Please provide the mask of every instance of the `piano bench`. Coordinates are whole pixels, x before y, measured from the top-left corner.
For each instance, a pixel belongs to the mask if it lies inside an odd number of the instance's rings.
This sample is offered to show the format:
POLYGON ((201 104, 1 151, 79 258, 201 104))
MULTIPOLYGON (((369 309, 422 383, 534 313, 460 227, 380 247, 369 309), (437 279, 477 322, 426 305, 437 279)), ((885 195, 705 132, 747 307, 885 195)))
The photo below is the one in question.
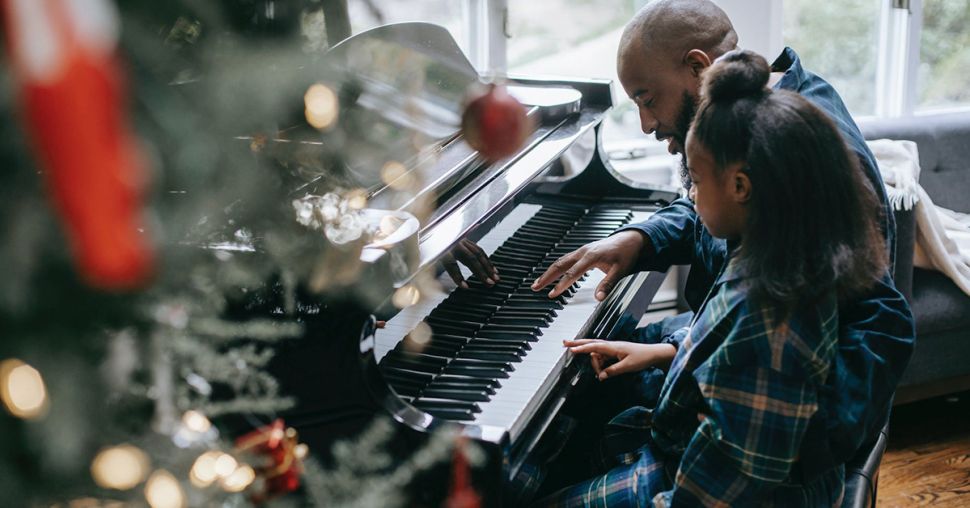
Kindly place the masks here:
POLYGON ((870 446, 866 446, 846 465, 845 478, 845 489, 841 508, 874 508, 876 503, 879 469, 883 455, 887 446, 888 434, 888 422, 874 443, 870 446))

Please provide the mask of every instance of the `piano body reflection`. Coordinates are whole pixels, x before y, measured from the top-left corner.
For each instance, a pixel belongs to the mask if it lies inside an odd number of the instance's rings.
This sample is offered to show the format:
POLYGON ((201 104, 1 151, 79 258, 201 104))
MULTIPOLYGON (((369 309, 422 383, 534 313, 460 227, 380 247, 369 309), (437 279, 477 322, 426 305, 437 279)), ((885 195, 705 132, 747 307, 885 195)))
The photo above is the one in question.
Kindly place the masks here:
MULTIPOLYGON (((332 442, 358 434, 375 416, 384 415, 393 420, 397 434, 389 451, 403 460, 441 425, 454 425, 486 451, 486 464, 473 475, 487 506, 502 504, 502 488, 533 458, 544 434, 577 387, 590 378, 586 362, 574 360, 561 344, 563 339, 589 337, 609 338, 632 330, 656 292, 665 274, 641 273, 624 279, 602 304, 592 295, 603 274, 595 270, 554 301, 530 289, 530 283, 561 255, 606 236, 624 224, 640 221, 677 196, 671 189, 645 188, 616 173, 604 158, 599 139, 600 122, 612 105, 609 81, 509 78, 509 91, 525 104, 537 127, 518 154, 496 163, 486 163, 463 140, 459 131, 461 105, 469 85, 480 79, 445 29, 420 22, 383 26, 347 40, 332 49, 328 57, 341 60, 359 80, 359 103, 373 115, 374 128, 401 133, 389 148, 404 169, 396 178, 407 178, 410 171, 425 184, 405 201, 394 197, 394 181, 361 181, 369 190, 369 206, 423 216, 408 251, 400 246, 365 248, 361 256, 368 268, 359 281, 386 299, 424 272, 438 278, 444 290, 399 311, 389 304, 374 308, 332 298, 316 319, 307 319, 308 340, 279 346, 273 369, 284 390, 297 398, 299 404, 284 416, 314 453, 327 462, 332 442), (498 269, 501 279, 493 288, 470 276, 467 289, 458 287, 441 271, 439 261, 464 238, 477 242, 498 269), (382 274, 389 284, 369 280, 367 273, 382 274), (386 321, 386 328, 375 329, 372 314, 386 321), (407 61, 408 77, 391 63, 407 61), (425 146, 414 146, 417 138, 429 140, 425 146), (412 98, 402 102, 402 86, 412 98)), ((441 470, 425 476, 412 494, 414 504, 432 504, 445 493, 451 476, 441 470)), ((387 160, 361 148, 349 162, 350 169, 381 167, 387 160)))

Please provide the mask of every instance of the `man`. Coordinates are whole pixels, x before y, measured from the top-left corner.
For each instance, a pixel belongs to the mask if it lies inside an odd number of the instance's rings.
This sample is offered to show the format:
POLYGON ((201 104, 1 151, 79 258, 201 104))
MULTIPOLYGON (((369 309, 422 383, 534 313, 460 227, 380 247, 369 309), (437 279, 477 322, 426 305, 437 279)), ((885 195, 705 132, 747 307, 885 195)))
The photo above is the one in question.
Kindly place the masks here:
MULTIPOLYGON (((625 28, 618 52, 618 73, 623 88, 638 107, 643 132, 668 141, 670 153, 682 153, 698 98, 701 74, 717 57, 737 47, 738 38, 726 14, 709 0, 659 0, 646 5, 625 28)), ((913 347, 914 331, 910 308, 887 276, 867 298, 842 304, 840 311, 839 353, 828 384, 837 387, 819 410, 828 412, 831 423, 827 439, 829 447, 810 459, 819 471, 847 461, 865 444, 871 442, 886 421, 896 383, 904 370, 913 347)), ((727 251, 723 241, 713 238, 700 223, 690 200, 679 199, 641 224, 628 226, 606 239, 585 246, 559 259, 532 284, 537 292, 559 278, 549 297, 558 296, 589 269, 598 268, 607 274, 597 289, 597 298, 602 300, 621 278, 637 270, 665 270, 674 264, 691 264, 685 297, 695 311, 725 263, 727 251), (703 255, 705 251, 717 253, 713 256, 703 255), (716 247, 702 250, 699 245, 716 247)), ((772 66, 771 87, 796 91, 826 112, 838 127, 851 151, 857 155, 885 210, 879 220, 892 260, 895 249, 894 221, 874 159, 836 91, 822 79, 803 69, 796 53, 788 47, 772 66)), ((593 364, 601 379, 669 364, 684 334, 673 332, 688 321, 682 316, 639 332, 645 344, 617 343, 584 344, 585 351, 594 353, 593 364), (607 368, 600 362, 605 356, 620 360, 607 368)))

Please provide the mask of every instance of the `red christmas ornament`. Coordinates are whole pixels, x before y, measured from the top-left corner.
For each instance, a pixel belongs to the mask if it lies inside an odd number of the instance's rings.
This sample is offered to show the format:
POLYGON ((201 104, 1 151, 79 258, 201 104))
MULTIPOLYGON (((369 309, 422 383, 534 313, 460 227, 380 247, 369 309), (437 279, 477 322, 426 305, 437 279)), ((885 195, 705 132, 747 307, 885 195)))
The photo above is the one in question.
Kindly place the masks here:
POLYGON ((277 496, 292 492, 299 488, 302 471, 302 459, 306 453, 306 446, 299 444, 295 428, 286 428, 282 419, 277 419, 269 425, 257 429, 237 439, 236 444, 237 451, 253 454, 265 458, 265 465, 256 468, 258 476, 263 479, 263 490, 251 493, 253 502, 260 503, 277 496))
POLYGON ((480 508, 481 504, 481 500, 479 496, 472 486, 470 480, 470 470, 467 458, 465 454, 465 437, 459 436, 454 449, 453 468, 453 473, 452 482, 448 496, 444 504, 445 508, 480 508))
POLYGON ((116 10, 105 0, 2 0, 8 47, 18 81, 25 128, 30 135, 51 199, 63 222, 81 274, 92 286, 114 290, 135 288, 144 283, 153 271, 153 257, 150 242, 143 230, 141 191, 145 180, 145 166, 125 118, 123 76, 115 53, 119 28, 116 10))
POLYGON ((467 143, 489 161, 495 161, 515 154, 532 131, 532 125, 522 104, 508 93, 504 86, 489 83, 484 92, 472 97, 468 102, 462 116, 462 132, 467 143))

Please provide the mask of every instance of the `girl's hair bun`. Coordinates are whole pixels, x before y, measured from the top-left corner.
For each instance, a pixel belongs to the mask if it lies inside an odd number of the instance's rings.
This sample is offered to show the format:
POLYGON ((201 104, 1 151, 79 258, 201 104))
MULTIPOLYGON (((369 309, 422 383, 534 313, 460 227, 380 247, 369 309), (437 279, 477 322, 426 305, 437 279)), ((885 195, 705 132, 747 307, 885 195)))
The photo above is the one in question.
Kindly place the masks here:
POLYGON ((712 102, 731 101, 750 96, 760 95, 764 93, 770 76, 770 68, 766 60, 761 56, 749 50, 733 50, 719 57, 704 74, 702 88, 702 95, 712 102))

